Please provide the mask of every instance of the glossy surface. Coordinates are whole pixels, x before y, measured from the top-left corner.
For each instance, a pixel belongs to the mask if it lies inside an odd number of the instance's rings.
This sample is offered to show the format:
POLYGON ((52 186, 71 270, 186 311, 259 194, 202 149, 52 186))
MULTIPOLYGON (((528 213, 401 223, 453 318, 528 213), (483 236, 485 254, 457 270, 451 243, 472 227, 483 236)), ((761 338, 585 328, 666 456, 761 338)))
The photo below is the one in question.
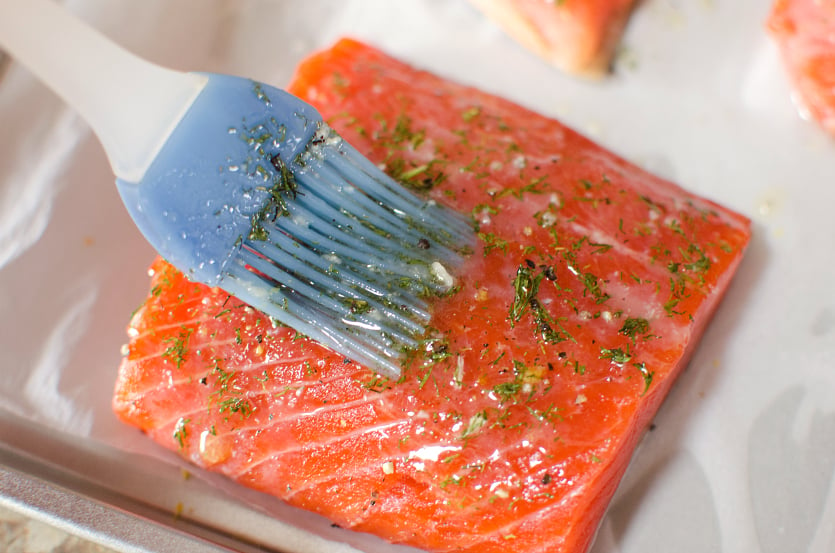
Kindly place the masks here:
POLYGON ((191 283, 161 261, 154 265, 151 296, 131 321, 129 352, 121 368, 114 403, 117 414, 192 461, 335 520, 336 524, 435 551, 500 551, 512 542, 515 551, 584 551, 643 430, 692 351, 740 260, 749 237, 748 220, 630 165, 558 123, 496 97, 420 72, 359 43, 346 40, 303 63, 289 90, 314 104, 345 137, 411 185, 429 189, 434 198, 476 218, 481 240, 459 274, 458 291, 436 305, 430 336, 399 382, 383 379, 270 321, 235 298, 191 283))

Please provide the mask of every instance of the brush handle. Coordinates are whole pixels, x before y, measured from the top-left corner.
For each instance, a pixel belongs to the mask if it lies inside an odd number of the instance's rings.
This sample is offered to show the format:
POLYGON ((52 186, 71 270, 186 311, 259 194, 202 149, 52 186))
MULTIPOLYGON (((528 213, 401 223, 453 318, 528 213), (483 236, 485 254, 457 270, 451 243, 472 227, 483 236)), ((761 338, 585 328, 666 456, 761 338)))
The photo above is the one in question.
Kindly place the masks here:
POLYGON ((148 62, 123 49, 55 3, 50 0, 0 0, 0 46, 59 95, 87 121, 103 145, 116 176, 128 182, 139 181, 173 130, 205 85, 207 78, 201 75, 177 72, 148 62))

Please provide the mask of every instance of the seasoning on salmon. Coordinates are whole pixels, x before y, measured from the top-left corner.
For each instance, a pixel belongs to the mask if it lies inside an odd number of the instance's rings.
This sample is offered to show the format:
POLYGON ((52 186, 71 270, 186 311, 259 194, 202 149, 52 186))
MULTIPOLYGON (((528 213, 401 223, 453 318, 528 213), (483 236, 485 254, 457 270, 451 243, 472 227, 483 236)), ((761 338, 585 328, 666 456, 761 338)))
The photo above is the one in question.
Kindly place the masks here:
POLYGON ((472 4, 486 14, 510 36, 548 62, 569 73, 598 78, 609 70, 612 58, 636 0, 471 0, 472 4))
POLYGON ((779 47, 788 72, 792 80, 802 112, 816 120, 830 133, 835 135, 835 0, 777 0, 773 6, 768 22, 768 30, 779 47))
POLYGON ((321 513, 339 525, 431 551, 584 553, 640 438, 692 351, 728 285, 749 239, 748 219, 643 171, 560 124, 507 101, 412 68, 358 41, 343 40, 301 64, 289 91, 317 106, 341 134, 406 185, 471 216, 479 239, 450 295, 435 301, 431 330, 397 381, 388 380, 312 342, 221 291, 194 284, 161 259, 154 262, 151 293, 131 320, 129 350, 120 367, 113 405, 119 417, 192 462, 298 506, 321 513))

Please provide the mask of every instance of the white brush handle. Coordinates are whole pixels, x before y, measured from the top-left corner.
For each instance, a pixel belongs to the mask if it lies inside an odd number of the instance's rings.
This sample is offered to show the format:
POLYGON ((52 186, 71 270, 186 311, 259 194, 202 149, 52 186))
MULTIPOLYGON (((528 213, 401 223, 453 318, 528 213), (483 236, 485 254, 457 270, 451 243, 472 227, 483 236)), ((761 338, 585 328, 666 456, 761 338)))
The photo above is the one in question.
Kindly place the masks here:
POLYGON ((178 72, 152 64, 121 48, 50 0, 0 0, 0 46, 31 71, 81 114, 90 125, 103 145, 116 176, 130 182, 138 182, 176 125, 205 85, 207 78, 196 74, 178 72))

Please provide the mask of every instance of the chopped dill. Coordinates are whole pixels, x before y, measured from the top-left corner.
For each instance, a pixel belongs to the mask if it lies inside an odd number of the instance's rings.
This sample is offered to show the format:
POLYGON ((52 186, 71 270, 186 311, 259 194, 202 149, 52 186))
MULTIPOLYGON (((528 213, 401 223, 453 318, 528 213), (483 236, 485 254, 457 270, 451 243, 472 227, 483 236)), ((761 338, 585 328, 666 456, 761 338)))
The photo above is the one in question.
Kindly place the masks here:
POLYGON ((600 359, 610 359, 613 363, 622 364, 629 362, 632 358, 632 356, 628 349, 625 351, 620 348, 615 348, 609 349, 605 348, 601 348, 600 353, 600 359))
POLYGON ((638 336, 644 335, 649 332, 649 323, 646 319, 640 318, 627 318, 618 332, 632 339, 634 343, 638 336))

